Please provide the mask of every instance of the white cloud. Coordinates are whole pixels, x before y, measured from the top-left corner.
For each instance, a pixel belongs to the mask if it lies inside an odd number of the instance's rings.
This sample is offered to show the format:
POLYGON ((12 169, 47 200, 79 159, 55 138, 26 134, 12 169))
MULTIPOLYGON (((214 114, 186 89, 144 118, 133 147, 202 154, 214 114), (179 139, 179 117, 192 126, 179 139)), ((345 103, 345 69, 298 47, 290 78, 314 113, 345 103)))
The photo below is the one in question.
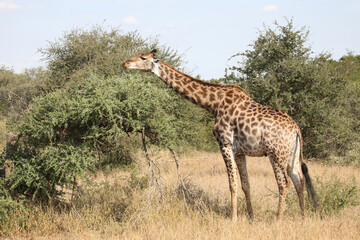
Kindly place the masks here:
POLYGON ((43 7, 37 7, 29 5, 20 5, 13 2, 13 1, 6 0, 4 1, 0 1, 0 11, 11 11, 26 10, 39 9, 43 7))
POLYGON ((10 11, 19 10, 23 8, 21 5, 16 4, 11 1, 1 1, 0 4, 0 11, 10 11))
POLYGON ((122 20, 123 25, 124 24, 128 24, 133 25, 140 24, 140 21, 133 16, 128 16, 126 17, 122 20))
POLYGON ((278 6, 276 5, 267 5, 263 7, 263 11, 276 11, 278 8, 278 6))
POLYGON ((174 25, 170 23, 166 24, 166 27, 174 27, 174 25))

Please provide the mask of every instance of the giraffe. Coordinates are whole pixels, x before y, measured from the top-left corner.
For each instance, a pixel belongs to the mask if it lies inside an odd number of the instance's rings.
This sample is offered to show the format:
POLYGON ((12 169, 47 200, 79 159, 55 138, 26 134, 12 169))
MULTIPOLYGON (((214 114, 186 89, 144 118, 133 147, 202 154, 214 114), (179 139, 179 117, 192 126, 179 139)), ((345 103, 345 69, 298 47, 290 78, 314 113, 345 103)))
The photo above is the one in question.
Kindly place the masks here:
POLYGON ((139 55, 130 59, 123 63, 124 69, 135 69, 152 72, 177 92, 190 101, 212 113, 215 118, 213 132, 219 145, 221 153, 225 163, 228 176, 231 199, 231 217, 233 222, 237 221, 237 172, 239 173, 241 185, 245 196, 248 214, 251 222, 254 218, 250 195, 250 189, 245 156, 268 156, 273 169, 278 187, 279 195, 277 218, 281 221, 284 211, 286 195, 290 186, 288 176, 290 176, 298 195, 302 217, 305 216, 304 195, 305 182, 315 204, 316 198, 307 167, 303 160, 302 150, 303 142, 300 129, 294 120, 283 111, 264 106, 256 102, 241 88, 237 86, 210 83, 193 78, 177 70, 155 57, 156 49, 148 53, 139 55))

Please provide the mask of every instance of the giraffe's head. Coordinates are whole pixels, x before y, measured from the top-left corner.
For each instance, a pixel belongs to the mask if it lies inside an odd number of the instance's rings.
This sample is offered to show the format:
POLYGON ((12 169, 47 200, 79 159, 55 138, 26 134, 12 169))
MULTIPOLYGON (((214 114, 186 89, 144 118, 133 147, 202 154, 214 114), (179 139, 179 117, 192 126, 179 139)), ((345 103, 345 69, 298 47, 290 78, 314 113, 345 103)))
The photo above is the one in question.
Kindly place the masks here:
POLYGON ((135 57, 131 58, 123 63, 122 66, 126 69, 137 69, 145 71, 155 71, 153 70, 157 67, 155 66, 161 61, 155 58, 155 56, 156 50, 154 50, 150 52, 145 54, 141 54, 135 57))

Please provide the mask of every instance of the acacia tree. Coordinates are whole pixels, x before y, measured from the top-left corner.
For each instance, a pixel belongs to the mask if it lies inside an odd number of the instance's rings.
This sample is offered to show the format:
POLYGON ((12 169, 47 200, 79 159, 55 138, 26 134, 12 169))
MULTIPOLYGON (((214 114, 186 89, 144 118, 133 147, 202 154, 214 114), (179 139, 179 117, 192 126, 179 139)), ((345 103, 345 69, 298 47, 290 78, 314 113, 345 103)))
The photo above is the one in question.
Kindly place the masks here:
POLYGON ((131 56, 140 52, 148 51, 157 48, 161 48, 160 56, 176 66, 181 66, 183 62, 182 58, 177 51, 165 46, 160 46, 159 42, 157 38, 144 38, 136 31, 124 33, 119 29, 113 28, 107 30, 97 24, 88 30, 77 28, 63 34, 63 36, 52 42, 49 41, 47 46, 39 49, 43 56, 43 60, 47 61, 47 68, 51 71, 52 77, 52 87, 59 88, 70 85, 74 82, 80 81, 94 73, 105 78, 121 74, 124 70, 122 67, 122 63, 131 56))
POLYGON ((133 154, 139 144, 140 136, 145 136, 146 140, 158 146, 175 148, 181 145, 196 145, 202 140, 203 122, 206 117, 205 112, 194 111, 195 106, 179 97, 164 84, 150 74, 144 73, 124 72, 120 65, 134 51, 146 51, 156 46, 159 50, 159 56, 170 61, 175 66, 181 65, 182 61, 175 51, 158 45, 157 41, 145 40, 135 33, 122 35, 117 31, 106 32, 96 27, 89 31, 77 30, 69 34, 65 34, 64 38, 42 50, 47 60, 51 76, 48 83, 51 87, 48 92, 33 99, 31 109, 20 122, 13 124, 12 128, 22 133, 23 143, 16 153, 1 160, 12 160, 15 164, 15 171, 12 175, 12 190, 27 196, 46 201, 64 193, 58 190, 75 184, 76 177, 96 164, 125 164, 131 162, 133 154))
MULTIPOLYGON (((88 81, 94 76, 105 83, 107 79, 116 76, 135 76, 140 80, 152 83, 153 89, 148 91, 163 90, 163 92, 151 97, 151 99, 144 99, 142 104, 146 105, 148 101, 156 103, 157 99, 165 95, 168 97, 167 106, 163 103, 163 107, 167 109, 173 109, 171 113, 179 123, 198 125, 200 120, 207 119, 207 114, 203 111, 194 111, 194 106, 180 98, 174 93, 168 90, 167 86, 157 79, 146 74, 135 74, 132 72, 123 72, 122 63, 131 56, 154 49, 159 49, 158 54, 159 58, 163 59, 173 66, 181 69, 184 62, 183 57, 176 51, 166 46, 161 45, 156 37, 149 39, 141 37, 137 31, 133 32, 123 33, 118 29, 112 29, 106 30, 100 26, 95 26, 89 30, 79 29, 74 29, 53 42, 49 42, 45 48, 41 48, 40 50, 48 64, 48 69, 51 71, 53 84, 55 88, 66 89, 71 88, 81 82, 88 81), (183 113, 182 109, 188 109, 188 115, 183 113), (199 112, 196 116, 194 112, 199 112)), ((159 131, 156 135, 156 137, 152 137, 152 129, 146 129, 148 137, 154 142, 171 142, 169 136, 166 141, 161 141, 158 139, 165 139, 159 131)), ((144 88, 139 85, 128 87, 127 92, 136 91, 139 95, 139 100, 143 96, 148 96, 148 93, 144 93, 144 88)), ((171 139, 178 139, 179 136, 186 135, 186 127, 182 132, 178 131, 178 136, 171 139)), ((161 121, 157 121, 158 125, 166 126, 161 121)), ((168 135, 170 134, 165 132, 163 135, 168 135)), ((186 140, 192 142, 190 138, 186 140)))
MULTIPOLYGON (((311 48, 307 44, 309 32, 305 27, 298 29, 294 28, 293 20, 287 20, 287 23, 283 26, 275 22, 273 28, 265 26, 264 30, 260 31, 257 39, 251 44, 251 48, 243 53, 239 53, 233 56, 242 58, 238 65, 231 68, 235 72, 227 77, 226 81, 237 83, 246 89, 254 99, 262 104, 286 111, 294 118, 301 127, 304 139, 305 154, 310 157, 327 157, 332 154, 337 154, 341 151, 349 150, 349 135, 340 130, 344 124, 344 119, 338 114, 333 114, 341 108, 338 101, 342 96, 339 90, 345 88, 347 81, 330 58, 330 54, 320 54, 314 57, 311 48)), ((351 120, 346 122, 350 124, 351 120)))

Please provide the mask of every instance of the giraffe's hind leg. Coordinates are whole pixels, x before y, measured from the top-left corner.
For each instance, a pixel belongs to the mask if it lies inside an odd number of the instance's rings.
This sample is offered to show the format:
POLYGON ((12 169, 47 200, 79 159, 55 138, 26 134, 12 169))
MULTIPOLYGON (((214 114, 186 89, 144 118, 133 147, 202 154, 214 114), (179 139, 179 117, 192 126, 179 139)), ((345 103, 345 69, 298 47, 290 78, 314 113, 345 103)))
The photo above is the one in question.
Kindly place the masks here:
POLYGON ((247 207, 247 208, 250 220, 253 221, 254 219, 253 211, 251 202, 250 193, 250 184, 248 178, 247 168, 246 163, 246 159, 245 155, 241 154, 237 154, 236 156, 235 154, 235 160, 239 171, 241 182, 243 193, 244 191, 247 207))
POLYGON ((279 194, 278 215, 278 217, 277 215, 278 220, 282 220, 283 215, 285 208, 285 202, 286 196, 288 192, 289 186, 290 185, 288 181, 286 170, 287 161, 278 157, 274 154, 269 154, 269 157, 275 176, 278 187, 279 193, 279 194), (286 161, 286 166, 285 164, 286 161))
POLYGON ((305 180, 302 174, 298 169, 294 169, 291 167, 289 167, 288 170, 289 174, 291 178, 297 193, 299 200, 300 207, 302 216, 305 217, 305 205, 304 194, 305 180))
POLYGON ((304 218, 305 215, 305 205, 304 196, 305 180, 301 170, 300 153, 301 149, 300 148, 300 144, 299 139, 300 138, 296 137, 296 142, 293 154, 292 155, 288 165, 288 174, 291 178, 297 193, 301 210, 301 213, 304 218))

